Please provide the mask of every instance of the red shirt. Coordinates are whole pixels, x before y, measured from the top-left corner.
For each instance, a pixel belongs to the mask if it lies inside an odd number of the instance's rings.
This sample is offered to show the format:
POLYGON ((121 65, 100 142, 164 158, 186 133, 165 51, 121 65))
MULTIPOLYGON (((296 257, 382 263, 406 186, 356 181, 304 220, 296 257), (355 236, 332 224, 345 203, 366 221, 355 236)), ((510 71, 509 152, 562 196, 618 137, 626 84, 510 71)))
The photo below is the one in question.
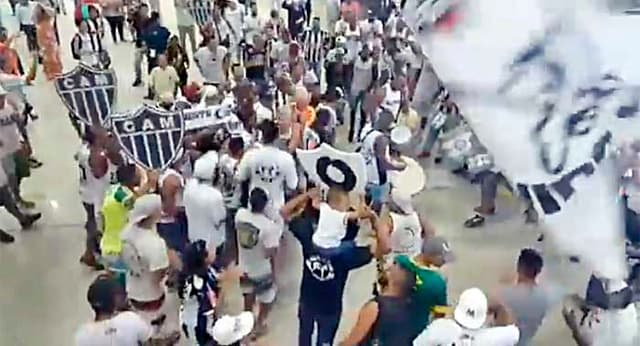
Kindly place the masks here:
POLYGON ((74 14, 75 20, 79 21, 83 20, 82 15, 82 9, 84 5, 93 5, 97 7, 98 8, 100 8, 100 5, 99 0, 81 0, 79 5, 76 8, 74 14))

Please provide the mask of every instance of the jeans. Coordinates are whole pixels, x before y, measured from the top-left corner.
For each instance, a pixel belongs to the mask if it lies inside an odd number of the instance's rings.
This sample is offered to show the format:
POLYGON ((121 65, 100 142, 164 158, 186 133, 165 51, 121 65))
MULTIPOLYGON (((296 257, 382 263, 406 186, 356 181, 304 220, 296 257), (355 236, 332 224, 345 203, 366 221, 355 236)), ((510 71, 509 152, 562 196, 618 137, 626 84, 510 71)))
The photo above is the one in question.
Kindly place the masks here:
POLYGON ((198 48, 195 37, 195 27, 196 26, 193 25, 189 26, 178 26, 178 28, 179 40, 182 47, 186 52, 186 39, 188 35, 189 37, 189 41, 191 49, 191 50, 194 54, 198 48))
POLYGON ((96 254, 100 252, 99 247, 99 235, 95 211, 95 205, 86 203, 83 202, 83 206, 85 210, 87 219, 85 223, 86 237, 86 249, 91 251, 92 253, 96 254))
POLYGON ((308 68, 312 70, 315 74, 319 81, 320 80, 322 63, 323 62, 319 61, 317 62, 309 62, 308 64, 308 68))
POLYGON ((120 36, 120 41, 125 42, 124 35, 124 23, 125 19, 124 16, 110 16, 105 18, 109 25, 112 37, 114 43, 118 42, 117 36, 120 36))
POLYGON ((38 51, 37 33, 35 25, 24 25, 20 24, 20 30, 25 34, 27 45, 29 51, 32 52, 38 51))
POLYGON ((178 213, 175 218, 175 222, 165 223, 157 223, 157 232, 160 237, 164 239, 168 248, 177 252, 183 253, 189 243, 187 229, 187 219, 185 213, 178 213))
POLYGON ((19 208, 16 203, 16 199, 10 189, 9 184, 4 186, 0 187, 0 206, 2 206, 13 216, 18 220, 21 224, 27 221, 27 216, 19 208))
POLYGON ((137 48, 135 49, 134 62, 135 80, 140 80, 142 76, 142 63, 143 59, 145 56, 146 50, 143 48, 137 48))
POLYGON ((298 346, 312 346, 311 338, 315 327, 317 326, 317 337, 316 346, 330 346, 334 344, 334 340, 339 324, 341 317, 341 311, 338 311, 333 314, 320 314, 309 309, 302 303, 300 303, 298 314, 299 322, 299 337, 298 346))
POLYGON ((632 243, 636 244, 640 244, 640 215, 631 209, 627 205, 627 200, 628 199, 624 198, 625 212, 625 235, 627 240, 632 243))
POLYGON ((481 206, 485 208, 495 208, 495 203, 497 195, 497 189, 499 184, 503 184, 508 187, 510 187, 506 179, 502 174, 489 171, 487 171, 480 176, 481 182, 481 206))

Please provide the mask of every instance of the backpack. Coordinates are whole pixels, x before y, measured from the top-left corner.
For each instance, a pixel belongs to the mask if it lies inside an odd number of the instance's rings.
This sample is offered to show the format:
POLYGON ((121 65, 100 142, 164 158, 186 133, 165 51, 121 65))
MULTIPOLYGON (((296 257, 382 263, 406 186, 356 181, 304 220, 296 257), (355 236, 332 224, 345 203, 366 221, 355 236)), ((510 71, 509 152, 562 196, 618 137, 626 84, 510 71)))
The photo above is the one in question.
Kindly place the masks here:
POLYGON ((76 41, 79 40, 79 45, 78 49, 82 49, 82 41, 77 32, 72 39, 70 43, 70 45, 72 56, 74 60, 80 60, 81 58, 78 50, 76 50, 76 41))

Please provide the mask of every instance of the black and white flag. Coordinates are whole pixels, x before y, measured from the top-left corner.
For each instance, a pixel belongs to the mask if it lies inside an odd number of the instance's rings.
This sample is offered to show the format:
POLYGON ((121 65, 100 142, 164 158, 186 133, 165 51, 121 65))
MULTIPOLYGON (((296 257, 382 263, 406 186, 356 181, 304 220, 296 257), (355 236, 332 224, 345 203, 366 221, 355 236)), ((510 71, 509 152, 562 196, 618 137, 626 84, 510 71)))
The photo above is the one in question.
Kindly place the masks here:
POLYGON ((202 27, 209 23, 213 22, 214 0, 187 0, 187 7, 189 11, 193 17, 196 23, 200 27, 202 27))
POLYGON ((116 116, 111 118, 112 131, 117 138, 127 156, 136 163, 147 169, 162 170, 166 168, 177 159, 181 150, 185 129, 185 123, 181 112, 167 112, 160 109, 147 106, 143 106, 135 112, 128 115, 116 116))
POLYGON ((56 90, 64 104, 72 115, 81 122, 87 125, 97 125, 106 126, 110 114, 113 106, 116 101, 117 81, 115 71, 111 69, 107 70, 98 70, 83 64, 79 64, 73 70, 58 77, 54 82, 56 90))

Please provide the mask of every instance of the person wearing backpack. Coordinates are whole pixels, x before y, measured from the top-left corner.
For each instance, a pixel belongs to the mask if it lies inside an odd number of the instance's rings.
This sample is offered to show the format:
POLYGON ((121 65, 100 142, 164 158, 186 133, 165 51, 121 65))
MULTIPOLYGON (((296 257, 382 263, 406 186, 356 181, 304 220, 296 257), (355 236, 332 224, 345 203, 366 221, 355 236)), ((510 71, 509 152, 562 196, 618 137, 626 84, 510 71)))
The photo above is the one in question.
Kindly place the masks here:
POLYGON ((73 58, 89 66, 94 66, 99 65, 100 61, 99 57, 101 52, 103 51, 102 43, 100 37, 96 34, 90 32, 88 22, 86 21, 81 21, 78 26, 78 32, 73 37, 71 43, 71 50, 73 58))

